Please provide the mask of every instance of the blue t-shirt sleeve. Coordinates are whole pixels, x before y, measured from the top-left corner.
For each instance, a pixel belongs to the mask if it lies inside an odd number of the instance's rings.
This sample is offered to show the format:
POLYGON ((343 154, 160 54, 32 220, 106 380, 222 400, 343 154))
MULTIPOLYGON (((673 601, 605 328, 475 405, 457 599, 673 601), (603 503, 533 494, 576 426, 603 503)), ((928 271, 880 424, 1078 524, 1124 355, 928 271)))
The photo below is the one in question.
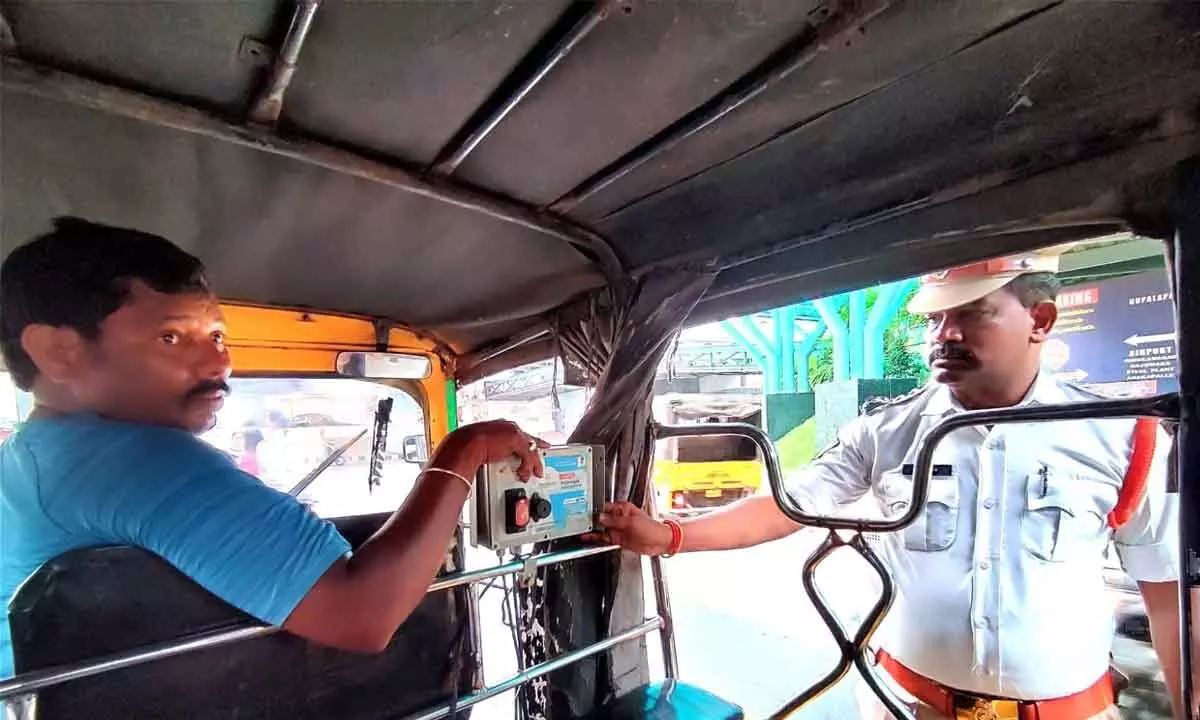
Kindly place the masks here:
POLYGON ((331 523, 321 520, 296 499, 265 486, 257 479, 241 471, 223 454, 188 434, 150 428, 143 431, 147 437, 126 437, 109 445, 106 467, 125 475, 74 484, 85 496, 72 498, 71 505, 88 513, 85 523, 107 529, 120 541, 155 552, 213 594, 269 624, 281 625, 321 576, 351 548, 331 523))

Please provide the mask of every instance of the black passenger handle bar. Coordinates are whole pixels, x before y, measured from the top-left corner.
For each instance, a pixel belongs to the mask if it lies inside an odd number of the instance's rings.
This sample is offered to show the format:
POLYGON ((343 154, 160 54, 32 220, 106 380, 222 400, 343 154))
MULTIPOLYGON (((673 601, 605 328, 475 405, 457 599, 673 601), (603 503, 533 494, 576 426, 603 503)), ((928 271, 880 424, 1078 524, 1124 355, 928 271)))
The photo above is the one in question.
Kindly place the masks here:
POLYGON ((803 583, 806 593, 837 643, 841 655, 836 666, 824 677, 770 716, 772 720, 782 720, 820 696, 845 676, 852 667, 857 667, 867 683, 895 717, 914 720, 913 714, 886 691, 871 668, 873 662, 868 649, 869 641, 890 608, 895 595, 894 584, 885 566, 860 533, 847 541, 835 531, 840 528, 858 529, 858 524, 846 525, 838 519, 807 515, 799 509, 784 488, 781 468, 775 448, 769 437, 758 427, 744 423, 705 423, 694 425, 655 425, 655 439, 703 436, 740 436, 752 440, 760 451, 767 469, 769 483, 776 503, 789 518, 806 525, 829 528, 829 534, 818 550, 806 560, 803 569, 803 583), (882 584, 882 592, 854 635, 853 639, 849 638, 816 585, 815 574, 817 566, 843 544, 859 553, 879 576, 882 584))
POLYGON ((913 496, 907 511, 899 517, 887 520, 847 519, 819 516, 804 512, 786 491, 778 456, 771 440, 760 428, 746 423, 710 423, 694 425, 657 425, 655 436, 660 439, 688 436, 741 436, 753 441, 762 454, 774 500, 786 517, 804 526, 825 528, 830 531, 824 542, 804 564, 803 582, 806 593, 837 643, 841 656, 835 667, 816 683, 771 715, 771 720, 782 720, 817 698, 843 678, 852 667, 856 666, 872 690, 895 717, 910 719, 915 715, 888 692, 875 674, 868 643, 890 608, 895 596, 895 587, 885 565, 871 548, 862 532, 895 532, 912 524, 924 510, 933 468, 934 451, 941 440, 955 430, 980 425, 1139 417, 1146 416, 1170 419, 1180 418, 1180 400, 1177 392, 1148 397, 1048 405, 1032 405, 990 410, 966 411, 942 420, 922 440, 915 463, 913 496), (816 567, 838 547, 845 545, 860 553, 882 580, 882 592, 851 639, 831 611, 815 582, 816 567), (842 538, 837 530, 853 530, 857 533, 849 540, 842 538))

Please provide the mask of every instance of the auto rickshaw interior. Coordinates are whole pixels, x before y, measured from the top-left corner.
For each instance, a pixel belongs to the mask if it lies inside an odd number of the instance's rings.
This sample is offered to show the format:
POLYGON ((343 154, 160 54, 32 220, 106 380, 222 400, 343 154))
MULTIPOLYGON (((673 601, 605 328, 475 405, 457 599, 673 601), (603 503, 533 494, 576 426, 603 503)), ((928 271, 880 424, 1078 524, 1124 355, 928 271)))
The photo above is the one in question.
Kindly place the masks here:
MULTIPOLYGON (((1180 328, 1197 315, 1187 278, 1196 271, 1200 82, 1200 5, 1190 2, 787 0, 363 3, 340 0, 257 0, 235 3, 60 3, 1 0, 0 242, 7 253, 64 213, 161 234, 201 257, 228 306, 236 372, 243 377, 337 378, 339 353, 404 353, 430 360, 422 378, 382 378, 420 405, 428 441, 435 444, 454 425, 453 386, 536 360, 559 356, 572 383, 593 386, 594 396, 571 441, 602 448, 608 497, 646 502, 654 439, 692 432, 654 425, 648 401, 655 371, 679 328, 1014 251, 1128 230, 1172 242, 1180 328)), ((248 623, 149 556, 130 548, 88 550, 54 560, 26 584, 10 610, 19 676, 0 685, 10 707, 31 717, 226 716, 445 717, 518 685, 522 717, 739 717, 738 706, 678 683, 665 584, 656 573, 657 609, 644 608, 640 561, 569 539, 536 545, 534 559, 500 568, 522 576, 521 674, 485 687, 478 671, 477 622, 459 536, 448 552, 444 576, 383 656, 364 657, 326 650, 248 623), (650 685, 645 636, 660 637, 668 682, 650 685)), ((1194 397, 1195 351, 1180 333, 1180 398, 1107 411, 1174 415, 1194 397)), ((1179 452, 1183 512, 1194 510, 1188 481, 1197 468, 1184 414, 1179 452)), ((773 450, 754 427, 717 424, 704 432, 740 434, 759 443, 773 489, 780 488, 773 450)), ((339 518, 346 537, 361 541, 384 516, 339 518)), ((844 670, 863 656, 858 639, 843 642, 844 670)), ((1187 523, 1183 547, 1200 549, 1187 523)))

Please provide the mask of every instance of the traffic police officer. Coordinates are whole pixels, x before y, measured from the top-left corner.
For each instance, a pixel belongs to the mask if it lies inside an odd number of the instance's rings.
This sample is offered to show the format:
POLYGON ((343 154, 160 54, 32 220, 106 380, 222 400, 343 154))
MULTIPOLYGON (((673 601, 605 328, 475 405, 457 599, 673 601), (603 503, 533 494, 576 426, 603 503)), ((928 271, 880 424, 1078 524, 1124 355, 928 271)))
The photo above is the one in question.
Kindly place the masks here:
MULTIPOLYGON (((1117 504, 1130 463, 1135 423, 1129 419, 963 427, 939 444, 925 512, 908 529, 882 537, 877 546, 895 581, 896 600, 878 636, 879 662, 922 718, 1019 718, 1023 720, 1083 720, 1119 717, 1107 668, 1113 633, 1112 604, 1106 601, 1103 568, 1110 541, 1144 597, 1157 651, 1173 696, 1179 696, 1177 504, 1167 487, 1168 440, 1161 430, 1151 430, 1152 460, 1128 519, 1114 529, 1107 520, 1117 504)), ((1098 396, 1053 378, 1040 364, 1041 349, 1057 319, 1057 255, 1031 253, 968 265, 923 277, 908 310, 927 316, 932 382, 841 427, 837 442, 787 482, 790 493, 808 513, 830 515, 871 492, 886 516, 902 514, 911 500, 915 455, 924 435, 944 417, 966 410, 1095 400, 1098 396)), ((607 538, 639 553, 657 554, 745 547, 784 537, 800 528, 780 512, 770 496, 757 496, 701 517, 657 522, 629 503, 609 504, 601 518, 607 538)), ((883 717, 886 713, 877 701, 863 717, 883 717)))

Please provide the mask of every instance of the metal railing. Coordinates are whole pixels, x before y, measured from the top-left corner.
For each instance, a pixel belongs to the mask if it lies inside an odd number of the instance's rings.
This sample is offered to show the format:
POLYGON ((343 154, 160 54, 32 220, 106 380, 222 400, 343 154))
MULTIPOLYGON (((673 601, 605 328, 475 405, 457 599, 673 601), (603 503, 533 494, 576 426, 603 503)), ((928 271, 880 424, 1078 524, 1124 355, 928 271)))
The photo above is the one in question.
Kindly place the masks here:
MULTIPOLYGON (((128 651, 93 660, 49 668, 28 673, 0 682, 0 702, 75 680, 249 639, 266 636, 281 631, 277 626, 252 625, 197 634, 169 642, 128 651)), ((538 568, 559 564, 614 551, 618 546, 608 545, 553 552, 484 569, 454 573, 436 580, 426 592, 431 593, 481 582, 491 579, 528 570, 530 561, 538 568)), ((468 698, 462 698, 457 705, 461 707, 468 698)))
POLYGON ((895 717, 912 718, 913 714, 885 689, 873 670, 874 663, 868 645, 895 598, 895 586, 885 566, 864 537, 863 532, 893 532, 903 529, 917 520, 926 506, 936 447, 949 434, 964 427, 1023 422, 1042 422, 1139 417, 1178 418, 1180 414, 1179 396, 1172 393, 1152 397, 1052 405, 1030 406, 964 412, 944 419, 923 438, 915 461, 913 495, 907 510, 899 517, 882 520, 825 517, 806 513, 787 492, 775 448, 763 431, 752 425, 738 423, 664 426, 657 426, 657 439, 685 436, 735 435, 751 439, 762 454, 773 496, 781 511, 790 519, 804 526, 826 528, 830 532, 822 544, 804 564, 802 579, 806 593, 837 643, 841 656, 835 667, 820 680, 771 715, 772 720, 788 717, 820 696, 856 667, 873 691, 895 717), (849 547, 861 555, 881 580, 881 593, 853 636, 849 637, 829 608, 815 581, 816 568, 838 547, 849 547), (838 529, 855 531, 849 541, 838 534, 838 529))
MULTIPOLYGON (((839 646, 841 657, 833 670, 771 716, 772 720, 785 718, 820 696, 845 676, 852 666, 857 667, 868 684, 891 713, 897 717, 911 719, 912 714, 887 693, 875 674, 868 657, 868 644, 890 607, 895 594, 894 584, 885 566, 862 536, 862 531, 873 529, 880 523, 810 515, 804 512, 786 491, 777 452, 770 438, 759 427, 743 423, 706 423, 694 425, 659 425, 655 427, 655 439, 689 436, 742 436, 754 442, 761 454, 774 500, 784 514, 794 521, 807 526, 827 528, 830 532, 823 544, 803 565, 803 579, 805 591, 839 646), (833 550, 844 545, 859 553, 881 578, 882 592, 874 605, 864 618, 852 639, 848 638, 816 585, 815 574, 817 566, 831 555, 833 550), (837 534, 837 529, 853 529, 857 533, 848 541, 837 534)), ((908 512, 907 524, 913 522, 919 514, 919 507, 916 512, 908 512)))
POLYGON ((1179 398, 1176 392, 1149 397, 1049 405, 1034 405, 988 410, 967 411, 948 417, 933 427, 923 439, 914 464, 914 495, 910 510, 916 508, 919 514, 925 503, 933 468, 933 457, 937 446, 949 433, 962 428, 982 425, 1129 418, 1141 417, 1178 418, 1180 409, 1179 398))
POLYGON ((637 626, 551 660, 535 665, 500 683, 485 688, 472 694, 408 717, 406 720, 436 720, 450 715, 460 709, 466 708, 514 688, 527 681, 532 680, 583 659, 609 649, 619 644, 635 639, 664 628, 664 621, 659 617, 652 617, 645 620, 637 626))

